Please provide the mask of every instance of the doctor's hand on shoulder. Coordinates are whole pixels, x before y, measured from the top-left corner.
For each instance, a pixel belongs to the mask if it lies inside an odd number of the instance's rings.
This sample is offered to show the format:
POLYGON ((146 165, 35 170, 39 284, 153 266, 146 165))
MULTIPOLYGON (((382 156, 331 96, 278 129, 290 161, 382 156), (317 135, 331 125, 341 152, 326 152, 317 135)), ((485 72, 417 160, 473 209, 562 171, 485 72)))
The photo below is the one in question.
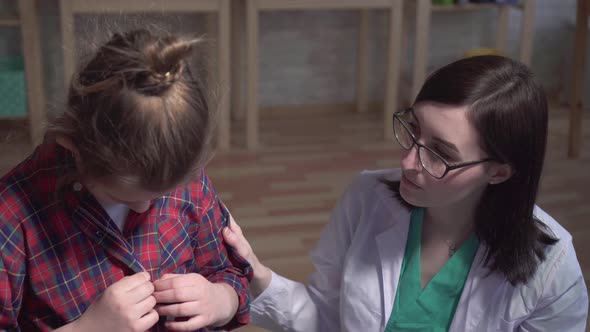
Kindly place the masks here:
POLYGON ((244 236, 241 228, 230 214, 230 222, 229 227, 225 227, 223 230, 223 236, 225 241, 232 247, 245 259, 249 262, 253 269, 253 278, 250 284, 250 292, 254 298, 261 294, 270 284, 272 277, 272 273, 270 269, 262 264, 254 253, 250 244, 244 236))

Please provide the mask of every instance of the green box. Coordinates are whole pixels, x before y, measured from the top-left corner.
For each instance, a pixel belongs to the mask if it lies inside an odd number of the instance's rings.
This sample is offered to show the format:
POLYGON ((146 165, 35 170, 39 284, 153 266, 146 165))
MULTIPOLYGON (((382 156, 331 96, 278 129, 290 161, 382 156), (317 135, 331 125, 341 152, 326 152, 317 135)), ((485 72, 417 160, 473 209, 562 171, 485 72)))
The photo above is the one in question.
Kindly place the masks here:
POLYGON ((27 115, 27 108, 26 87, 24 67, 22 57, 12 56, 14 57, 4 56, 0 58, 0 118, 21 118, 27 115))

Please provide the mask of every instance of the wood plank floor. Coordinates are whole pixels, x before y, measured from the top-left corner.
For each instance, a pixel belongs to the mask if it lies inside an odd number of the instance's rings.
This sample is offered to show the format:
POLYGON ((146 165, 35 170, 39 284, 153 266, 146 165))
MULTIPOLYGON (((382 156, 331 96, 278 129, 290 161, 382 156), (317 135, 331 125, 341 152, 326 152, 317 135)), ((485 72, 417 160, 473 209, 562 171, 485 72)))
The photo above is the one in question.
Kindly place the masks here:
MULTIPOLYGON (((398 167, 400 152, 396 142, 385 142, 381 139, 382 119, 378 111, 361 114, 349 112, 318 111, 314 112, 280 112, 263 115, 261 123, 261 148, 255 152, 249 152, 242 148, 244 142, 243 123, 235 123, 233 141, 235 148, 228 152, 218 153, 208 168, 208 172, 223 199, 241 225, 261 260, 277 272, 295 280, 304 281, 312 269, 307 254, 316 243, 320 232, 326 223, 336 200, 354 175, 364 169, 398 167)), ((547 160, 538 203, 573 234, 578 256, 588 285, 590 278, 590 112, 586 112, 584 120, 584 140, 581 159, 566 160, 567 109, 553 107, 550 113, 550 129, 547 160)), ((2 174, 27 155, 29 150, 16 133, 6 139, 6 135, 0 137, 0 151, 0 170, 2 174)), ((264 331, 255 327, 244 327, 241 332, 264 331)))

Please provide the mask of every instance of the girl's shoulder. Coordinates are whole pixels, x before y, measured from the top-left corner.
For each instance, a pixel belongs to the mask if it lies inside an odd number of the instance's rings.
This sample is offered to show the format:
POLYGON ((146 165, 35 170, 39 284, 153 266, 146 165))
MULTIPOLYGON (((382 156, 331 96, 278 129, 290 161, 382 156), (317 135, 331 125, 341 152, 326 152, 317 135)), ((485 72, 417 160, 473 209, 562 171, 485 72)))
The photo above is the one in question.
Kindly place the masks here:
POLYGON ((74 167, 73 158, 65 152, 65 149, 61 148, 56 144, 49 144, 45 143, 36 147, 33 153, 5 174, 0 177, 0 196, 4 197, 11 196, 19 192, 44 193, 54 193, 59 179, 63 177, 66 173, 74 167))
POLYGON ((18 224, 23 220, 27 220, 33 215, 37 215, 39 210, 54 203, 64 172, 71 168, 69 157, 64 151, 54 144, 44 144, 38 146, 32 154, 0 178, 0 215, 5 223, 12 221, 18 224))

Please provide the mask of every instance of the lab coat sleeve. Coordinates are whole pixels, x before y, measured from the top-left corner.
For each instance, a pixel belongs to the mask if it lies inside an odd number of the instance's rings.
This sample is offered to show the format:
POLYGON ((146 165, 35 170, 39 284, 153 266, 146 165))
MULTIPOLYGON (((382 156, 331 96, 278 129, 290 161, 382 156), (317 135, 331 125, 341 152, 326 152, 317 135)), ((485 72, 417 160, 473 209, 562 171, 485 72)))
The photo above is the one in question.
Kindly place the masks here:
POLYGON ((274 331, 303 331, 307 332, 322 331, 340 331, 340 315, 339 311, 340 293, 340 288, 345 255, 356 227, 352 220, 356 219, 354 215, 360 209, 358 197, 361 193, 363 184, 362 176, 359 176, 339 200, 332 214, 330 221, 322 233, 317 246, 311 254, 311 259, 316 271, 309 277, 307 285, 287 279, 273 272, 271 283, 267 289, 252 302, 251 309, 252 324, 274 331))
POLYGON ((532 314, 521 324, 519 331, 526 332, 556 331, 565 332, 584 332, 587 320, 588 312, 588 293, 580 267, 578 263, 572 242, 568 242, 555 263, 544 288, 543 295, 532 314))
POLYGON ((268 288, 253 301, 250 308, 251 318, 251 323, 257 326, 262 327, 271 331, 314 331, 318 330, 317 325, 318 318, 317 311, 318 309, 313 302, 304 284, 285 278, 272 271, 272 279, 268 288))

